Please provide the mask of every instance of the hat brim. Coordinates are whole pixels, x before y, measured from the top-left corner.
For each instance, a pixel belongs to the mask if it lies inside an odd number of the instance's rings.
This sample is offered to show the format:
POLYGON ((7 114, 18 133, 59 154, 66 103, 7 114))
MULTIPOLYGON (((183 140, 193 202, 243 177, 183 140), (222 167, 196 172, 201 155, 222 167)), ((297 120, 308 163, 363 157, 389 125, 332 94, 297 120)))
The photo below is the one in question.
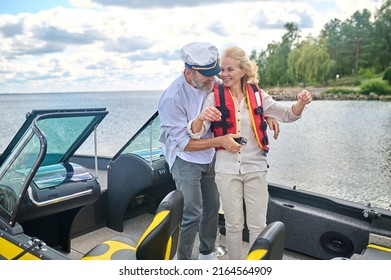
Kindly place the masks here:
POLYGON ((200 70, 202 69, 196 70, 202 75, 208 77, 214 76, 221 72, 220 66, 217 63, 216 66, 214 68, 206 70, 200 70))

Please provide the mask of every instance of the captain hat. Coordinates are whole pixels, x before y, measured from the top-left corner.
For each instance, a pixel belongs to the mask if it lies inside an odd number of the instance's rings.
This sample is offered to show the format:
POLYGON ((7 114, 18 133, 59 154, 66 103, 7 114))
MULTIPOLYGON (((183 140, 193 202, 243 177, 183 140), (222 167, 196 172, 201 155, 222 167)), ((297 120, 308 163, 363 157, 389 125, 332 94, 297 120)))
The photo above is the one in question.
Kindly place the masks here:
POLYGON ((206 42, 193 42, 184 46, 181 51, 181 58, 185 63, 185 67, 190 69, 197 70, 201 74, 208 77, 213 76, 217 74, 221 71, 218 61, 219 54, 217 48, 211 44, 206 42))

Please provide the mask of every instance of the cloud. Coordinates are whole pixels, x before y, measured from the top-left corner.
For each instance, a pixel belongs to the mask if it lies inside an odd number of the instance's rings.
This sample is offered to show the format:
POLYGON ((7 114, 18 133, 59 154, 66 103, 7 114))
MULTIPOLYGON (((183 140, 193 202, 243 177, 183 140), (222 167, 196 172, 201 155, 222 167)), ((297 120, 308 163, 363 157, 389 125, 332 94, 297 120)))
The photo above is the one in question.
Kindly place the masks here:
MULTIPOLYGON (((178 7, 195 7, 203 5, 228 4, 233 4, 239 2, 236 0, 216 0, 212 1, 208 0, 197 0, 199 1, 191 0, 147 0, 149 1, 143 0, 91 0, 91 2, 99 4, 105 6, 117 6, 129 8, 134 9, 162 8, 167 9, 178 7)), ((256 2, 253 0, 242 0, 241 3, 246 2, 256 2)))
POLYGON ((34 36, 38 39, 44 41, 63 43, 72 44, 90 44, 96 41, 101 40, 105 38, 101 33, 95 30, 84 30, 81 32, 71 32, 67 30, 53 26, 41 26, 32 31, 34 36))
POLYGON ((150 39, 146 37, 136 36, 134 37, 121 37, 105 42, 104 47, 105 50, 113 52, 127 53, 142 50, 148 49, 153 46, 154 42, 150 39))
POLYGON ((12 37, 21 34, 23 34, 24 30, 23 22, 21 21, 20 21, 16 23, 7 23, 2 26, 0 26, 0 31, 2 35, 6 38, 12 37))
MULTIPOLYGON (((26 14, 4 18, 0 17, 0 30, 9 36, 0 41, 0 48, 4 50, 2 55, 10 62, 4 66, 4 71, 14 72, 9 76, 9 84, 13 84, 16 77, 18 81, 25 79, 31 91, 51 90, 40 77, 48 77, 48 84, 55 90, 62 87, 60 77, 64 78, 62 91, 87 89, 92 90, 96 87, 102 90, 109 88, 117 90, 145 88, 146 84, 152 89, 161 89, 169 84, 183 69, 183 63, 180 59, 180 47, 191 41, 208 41, 214 43, 221 51, 228 46, 238 45, 250 52, 254 47, 261 48, 258 38, 262 38, 261 43, 265 45, 272 39, 280 37, 279 33, 268 34, 267 28, 262 30, 251 21, 257 11, 262 10, 270 11, 275 7, 254 1, 241 1, 240 5, 230 1, 218 1, 200 6, 204 1, 109 1, 98 1, 102 4, 99 8, 96 1, 71 1, 74 6, 76 2, 78 7, 67 9, 58 7, 33 14, 26 14), (47 69, 54 69, 52 60, 57 60, 56 75, 49 74, 47 69), (120 8, 125 4, 132 9, 120 8), (25 63, 29 63, 29 67, 24 67, 25 63), (38 79, 32 78, 35 73, 38 79)), ((282 25, 279 30, 283 31, 282 25)))
POLYGON ((13 53, 11 53, 15 56, 24 55, 40 55, 52 53, 62 52, 66 49, 66 45, 62 44, 52 43, 48 42, 47 44, 46 42, 41 45, 32 46, 22 45, 16 46, 13 53))
POLYGON ((309 28, 313 28, 314 24, 311 14, 308 7, 300 7, 300 9, 290 8, 283 10, 268 12, 264 10, 259 10, 255 18, 252 22, 256 26, 260 29, 282 29, 287 22, 291 22, 295 23, 299 29, 309 28))
POLYGON ((19 38, 8 43, 12 46, 10 47, 4 47, 2 52, 5 58, 14 60, 19 59, 27 55, 35 56, 39 56, 52 53, 62 53, 67 48, 66 44, 55 43, 49 42, 39 41, 28 39, 23 38, 19 38))
POLYGON ((300 20, 299 19, 298 25, 299 29, 311 28, 314 27, 314 23, 312 17, 306 11, 304 12, 298 12, 297 15, 300 20))
POLYGON ((180 56, 180 52, 179 50, 175 50, 174 52, 167 51, 155 52, 147 51, 130 55, 129 54, 128 59, 131 61, 145 61, 149 60, 153 61, 157 60, 168 61, 173 61, 177 60, 180 56))
POLYGON ((208 30, 209 30, 217 35, 222 36, 227 36, 229 34, 225 27, 220 21, 217 21, 212 23, 208 26, 208 30))
MULTIPOLYGON (((104 90, 153 89, 164 89, 183 69, 183 63, 180 59, 180 50, 183 45, 191 41, 208 41, 216 45, 221 53, 226 48, 234 45, 242 47, 249 55, 252 50, 264 50, 270 42, 279 41, 286 31, 283 26, 288 22, 295 22, 302 31, 304 38, 309 31, 316 36, 325 23, 336 15, 340 15, 335 0, 324 0, 276 1, 192 0, 70 0, 71 8, 58 7, 57 2, 53 0, 53 8, 47 8, 38 12, 13 15, 0 14, 0 92, 22 92, 104 90)), ((358 0, 363 6, 364 1, 358 0)))

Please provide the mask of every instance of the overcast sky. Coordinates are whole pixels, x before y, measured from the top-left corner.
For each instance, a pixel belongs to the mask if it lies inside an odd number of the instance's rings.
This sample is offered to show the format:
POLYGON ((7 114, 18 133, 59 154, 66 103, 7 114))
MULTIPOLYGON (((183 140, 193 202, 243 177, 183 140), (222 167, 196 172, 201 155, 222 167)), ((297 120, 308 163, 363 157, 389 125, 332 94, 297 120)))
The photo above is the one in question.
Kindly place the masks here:
POLYGON ((287 22, 295 22, 302 32, 303 38, 309 34, 318 36, 325 23, 334 18, 345 20, 358 10, 368 9, 373 13, 381 6, 382 0, 313 0, 281 1, 181 0, 0 0, 0 93, 57 92, 82 91, 149 90, 162 90, 183 70, 183 63, 180 59, 180 50, 183 45, 192 41, 207 41, 216 45, 221 53, 228 46, 240 46, 249 54, 254 50, 260 51, 273 41, 279 42, 286 31, 282 26, 287 22))

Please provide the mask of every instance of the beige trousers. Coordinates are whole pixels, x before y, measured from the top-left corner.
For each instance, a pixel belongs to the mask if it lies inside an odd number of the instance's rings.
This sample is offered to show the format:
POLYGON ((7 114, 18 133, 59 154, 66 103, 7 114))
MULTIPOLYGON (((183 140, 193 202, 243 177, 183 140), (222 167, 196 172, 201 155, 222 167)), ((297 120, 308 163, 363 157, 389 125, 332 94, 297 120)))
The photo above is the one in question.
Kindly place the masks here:
MULTIPOLYGON (((244 174, 228 174, 217 172, 215 178, 219 193, 224 213, 225 220, 227 248, 229 259, 242 259, 242 231, 244 227, 244 205, 246 209, 246 220, 249 231, 249 241, 251 246, 259 234, 266 226, 266 219, 268 200, 269 196, 267 186, 267 171, 260 171, 244 174)), ((245 255, 249 252, 244 252, 245 255)))

